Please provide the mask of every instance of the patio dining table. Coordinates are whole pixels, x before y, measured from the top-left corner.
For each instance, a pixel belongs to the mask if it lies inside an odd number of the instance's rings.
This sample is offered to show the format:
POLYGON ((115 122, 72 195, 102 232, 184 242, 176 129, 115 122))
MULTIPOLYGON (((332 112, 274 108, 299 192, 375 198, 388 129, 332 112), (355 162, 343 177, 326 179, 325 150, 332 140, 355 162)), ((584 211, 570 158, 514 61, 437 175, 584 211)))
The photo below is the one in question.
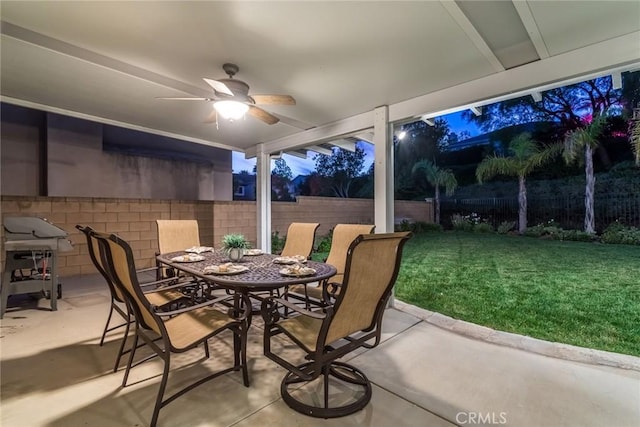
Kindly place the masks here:
POLYGON ((244 266, 246 270, 238 273, 226 272, 217 274, 205 273, 206 267, 217 266, 231 262, 227 256, 220 250, 199 253, 204 260, 193 262, 179 262, 172 259, 188 254, 183 251, 161 254, 156 257, 158 261, 180 271, 227 289, 250 295, 255 292, 264 291, 272 291, 283 288, 289 285, 313 283, 329 278, 336 274, 336 268, 329 264, 307 260, 300 264, 315 270, 315 274, 305 275, 287 275, 280 273, 287 265, 277 263, 277 255, 263 253, 252 256, 245 255, 240 261, 233 262, 233 266, 244 266))

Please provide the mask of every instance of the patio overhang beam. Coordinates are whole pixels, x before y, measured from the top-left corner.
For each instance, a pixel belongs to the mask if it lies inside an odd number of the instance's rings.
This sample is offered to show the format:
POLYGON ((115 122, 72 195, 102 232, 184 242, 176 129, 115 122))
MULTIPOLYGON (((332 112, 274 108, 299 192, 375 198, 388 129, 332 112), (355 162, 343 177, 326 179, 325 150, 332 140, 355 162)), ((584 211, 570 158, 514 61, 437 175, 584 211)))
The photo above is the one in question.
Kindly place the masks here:
POLYGON ((327 155, 331 155, 334 153, 333 152, 329 146, 329 148, 317 145, 312 145, 314 146, 310 146, 306 147, 307 150, 312 151, 319 154, 327 155))
POLYGON ((640 64, 640 51, 637 47, 640 36, 640 30, 632 33, 541 60, 428 94, 397 103, 389 106, 389 121, 394 123, 412 117, 419 119, 425 115, 430 118, 457 112, 472 105, 485 105, 527 95, 534 91, 542 92, 555 88, 610 74, 617 71, 623 72, 637 68, 640 64))

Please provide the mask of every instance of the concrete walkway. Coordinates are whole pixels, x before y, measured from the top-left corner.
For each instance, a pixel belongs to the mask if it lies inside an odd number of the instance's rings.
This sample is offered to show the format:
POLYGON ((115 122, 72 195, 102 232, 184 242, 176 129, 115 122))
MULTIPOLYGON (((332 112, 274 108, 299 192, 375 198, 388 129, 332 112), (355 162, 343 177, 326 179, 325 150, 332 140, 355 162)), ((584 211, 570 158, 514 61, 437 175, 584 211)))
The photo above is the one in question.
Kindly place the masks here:
MULTIPOLYGON (((470 425, 636 427, 640 425, 640 371, 566 360, 484 340, 465 329, 466 335, 453 331, 453 326, 436 326, 429 313, 399 304, 385 313, 383 341, 377 348, 350 355, 350 362, 365 372, 374 385, 372 401, 364 410, 348 417, 330 420, 314 419, 295 413, 280 398, 279 387, 284 371, 262 355, 261 329, 259 320, 251 327, 249 351, 251 387, 245 388, 238 373, 232 373, 198 387, 161 410, 159 426, 391 426, 396 427, 470 425)), ((151 361, 132 369, 131 386, 121 388, 122 371, 110 373, 120 337, 114 333, 103 347, 97 345, 107 315, 109 299, 106 287, 97 276, 65 279, 58 312, 48 312, 46 299, 36 302, 22 296, 11 297, 10 304, 23 306, 10 309, 1 322, 0 342, 2 407, 0 421, 1 426, 135 426, 148 424, 159 381, 161 362, 151 361)), ((230 363, 229 337, 210 343, 212 358, 205 360, 200 348, 177 357, 169 382, 169 386, 230 363)), ((632 367, 637 366, 638 358, 623 356, 620 360, 632 367)), ((291 346, 282 339, 281 352, 290 351, 291 346)))

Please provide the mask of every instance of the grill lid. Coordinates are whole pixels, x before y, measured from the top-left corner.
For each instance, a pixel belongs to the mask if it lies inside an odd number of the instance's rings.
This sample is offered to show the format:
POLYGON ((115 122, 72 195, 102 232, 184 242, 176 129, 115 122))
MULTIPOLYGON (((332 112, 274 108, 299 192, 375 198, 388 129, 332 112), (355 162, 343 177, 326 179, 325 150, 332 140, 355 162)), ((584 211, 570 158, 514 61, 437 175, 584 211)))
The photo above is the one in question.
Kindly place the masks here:
POLYGON ((71 251, 73 248, 70 241, 66 239, 68 233, 64 230, 54 225, 45 219, 36 217, 7 217, 4 219, 5 239, 5 251, 39 250, 43 249, 65 251, 71 251))
POLYGON ((65 238, 69 235, 66 231, 54 225, 45 219, 36 217, 5 217, 4 221, 5 237, 6 241, 15 240, 27 240, 40 239, 65 238))

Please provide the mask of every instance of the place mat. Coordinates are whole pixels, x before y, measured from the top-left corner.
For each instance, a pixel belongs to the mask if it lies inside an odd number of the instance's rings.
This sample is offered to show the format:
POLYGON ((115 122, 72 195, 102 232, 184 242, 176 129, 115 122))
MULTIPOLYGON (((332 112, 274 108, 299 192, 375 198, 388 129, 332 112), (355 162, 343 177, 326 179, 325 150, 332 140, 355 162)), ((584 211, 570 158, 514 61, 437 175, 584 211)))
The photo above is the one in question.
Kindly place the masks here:
POLYGON ((226 264, 208 266, 203 269, 203 274, 225 275, 229 275, 238 274, 249 270, 249 268, 245 266, 228 263, 224 263, 226 264))
POLYGON ((286 276, 299 277, 313 275, 316 273, 316 270, 312 268, 297 265, 295 266, 287 267, 283 268, 279 271, 282 275, 286 276))
POLYGON ((206 252, 214 252, 214 248, 210 247, 202 246, 195 247, 197 246, 195 246, 184 250, 186 251, 184 252, 198 254, 206 252))
POLYGON ((283 257, 278 257, 273 259, 273 262, 277 264, 289 264, 304 263, 307 261, 306 257, 305 257, 301 255, 293 255, 295 256, 283 257))
POLYGON ((197 254, 185 254, 187 255, 182 255, 171 258, 171 261, 181 263, 186 263, 197 262, 205 260, 205 257, 202 256, 197 254))

